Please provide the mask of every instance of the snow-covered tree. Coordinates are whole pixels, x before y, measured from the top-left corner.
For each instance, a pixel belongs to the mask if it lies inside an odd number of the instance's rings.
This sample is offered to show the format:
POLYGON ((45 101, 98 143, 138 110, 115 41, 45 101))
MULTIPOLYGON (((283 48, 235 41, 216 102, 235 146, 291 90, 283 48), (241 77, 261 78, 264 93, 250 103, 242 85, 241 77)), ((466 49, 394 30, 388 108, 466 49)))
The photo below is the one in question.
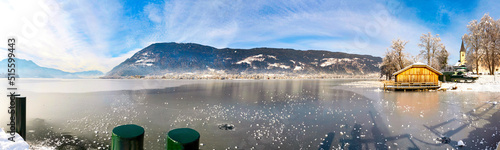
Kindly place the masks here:
POLYGON ((421 44, 420 42, 419 47, 423 48, 420 52, 420 54, 423 58, 427 60, 427 64, 431 66, 436 69, 440 69, 440 63, 438 63, 437 54, 440 54, 444 47, 444 46, 441 42, 441 40, 438 33, 434 37, 430 32, 427 34, 422 34, 422 36, 420 38, 421 44))
POLYGON ((479 66, 483 66, 487 67, 491 75, 496 71, 496 67, 500 65, 500 20, 495 20, 486 13, 479 22, 475 20, 471 21, 467 27, 469 33, 464 35, 463 38, 466 43, 467 47, 467 54, 466 58, 469 63, 468 67, 469 66, 477 72, 479 72, 479 66))
POLYGON ((438 65, 436 69, 442 70, 446 70, 446 69, 448 65, 448 58, 449 54, 446 49, 444 45, 443 44, 441 49, 437 55, 436 60, 437 58, 437 62, 436 62, 438 65))
POLYGON ((382 78, 385 74, 386 80, 391 80, 392 78, 392 74, 397 71, 395 62, 394 53, 395 52, 387 50, 382 62, 381 67, 380 65, 381 72, 381 76, 382 78))
POLYGON ((483 49, 481 49, 481 37, 479 25, 477 21, 477 20, 470 21, 468 26, 467 24, 468 34, 464 34, 463 39, 462 37, 463 40, 466 44, 466 50, 467 48, 466 54, 467 66, 473 70, 476 70, 476 73, 479 72, 479 67, 481 62, 484 55, 483 49))
POLYGON ((397 69, 398 70, 402 69, 410 64, 410 61, 407 59, 409 58, 409 54, 405 53, 405 47, 408 42, 403 40, 398 39, 392 41, 392 46, 390 47, 391 49, 394 53, 395 61, 397 69))
POLYGON ((481 19, 478 26, 479 26, 479 32, 481 39, 480 45, 483 50, 484 54, 482 61, 482 62, 488 69, 491 75, 492 74, 493 74, 495 70, 496 66, 500 65, 499 55, 500 57, 499 47, 500 49, 500 21, 496 21, 491 17, 487 14, 485 14, 481 19))
POLYGON ((408 42, 403 40, 398 39, 392 41, 392 44, 389 49, 388 49, 381 65, 381 76, 386 75, 386 78, 391 79, 393 73, 409 65, 410 65, 410 61, 408 59, 410 56, 404 52, 405 46, 408 42))

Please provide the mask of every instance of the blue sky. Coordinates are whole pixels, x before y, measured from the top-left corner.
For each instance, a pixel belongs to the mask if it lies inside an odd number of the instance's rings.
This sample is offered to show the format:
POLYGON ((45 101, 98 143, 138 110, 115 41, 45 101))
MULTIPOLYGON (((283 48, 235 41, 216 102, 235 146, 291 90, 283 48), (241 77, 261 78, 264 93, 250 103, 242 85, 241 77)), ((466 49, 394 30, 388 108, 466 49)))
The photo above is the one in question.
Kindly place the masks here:
MULTIPOLYGON (((38 65, 69 71, 99 70, 106 72, 149 44, 157 42, 190 42, 213 46, 219 48, 244 48, 265 47, 288 48, 304 50, 314 49, 373 55, 382 57, 392 40, 398 38, 409 41, 405 50, 412 55, 417 55, 420 49, 418 45, 420 36, 425 33, 439 34, 444 44, 451 55, 449 64, 453 64, 457 61, 462 35, 467 32, 466 26, 470 20, 479 19, 487 12, 495 19, 500 19, 499 3, 492 0, 474 1, 438 1, 362 0, 358 1, 342 0, 256 0, 252 1, 236 0, 174 0, 164 1, 78 0, 74 1, 40 0, 35 1, 21 0, 2 0, 0 4, 0 18, 10 21, 0 25, 0 35, 5 37, 13 35, 19 38, 18 57, 35 61, 38 65)), ((3 50, 0 56, 6 56, 6 45, 0 45, 3 50)))

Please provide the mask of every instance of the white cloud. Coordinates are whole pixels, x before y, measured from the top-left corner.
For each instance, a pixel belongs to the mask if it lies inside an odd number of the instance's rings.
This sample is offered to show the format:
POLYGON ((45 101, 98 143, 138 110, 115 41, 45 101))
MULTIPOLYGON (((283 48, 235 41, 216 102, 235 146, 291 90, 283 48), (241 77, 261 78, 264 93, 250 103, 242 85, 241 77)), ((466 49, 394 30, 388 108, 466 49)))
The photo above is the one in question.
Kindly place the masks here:
MULTIPOLYGON (((262 47, 271 47, 290 48, 306 50, 315 49, 382 56, 393 40, 399 38, 410 41, 405 49, 413 55, 417 55, 420 49, 418 45, 421 34, 429 32, 436 34, 433 30, 419 23, 418 18, 397 18, 398 11, 405 10, 402 5, 388 5, 384 2, 362 1, 305 1, 299 0, 277 1, 258 0, 253 1, 215 0, 211 1, 199 0, 190 1, 180 0, 173 0, 158 4, 151 3, 139 7, 138 14, 129 17, 124 11, 131 9, 116 0, 104 1, 67 1, 41 0, 42 5, 26 0, 8 0, 0 2, 0 17, 10 22, 0 24, 0 35, 15 35, 19 37, 18 57, 33 60, 41 66, 57 68, 67 71, 100 70, 106 72, 149 44, 157 42, 193 42, 222 48, 227 47, 243 48, 262 47)), ((460 38, 466 30, 465 26, 469 20, 469 16, 461 16, 451 11, 440 12, 448 15, 456 25, 445 33, 439 33, 452 56, 450 62, 457 58, 460 45, 460 38)), ((495 10, 497 4, 492 4, 492 1, 481 1, 479 8, 485 8, 476 12, 478 20, 485 10, 495 10)), ((0 48, 6 49, 4 44, 0 44, 0 48)), ((494 18, 500 18, 494 11, 494 18)))
POLYGON ((299 49, 319 49, 337 51, 344 51, 381 56, 390 45, 392 40, 398 38, 410 41, 407 48, 410 53, 417 54, 419 49, 417 45, 421 34, 432 31, 431 30, 414 22, 405 22, 396 19, 384 5, 375 3, 351 2, 354 4, 346 4, 342 2, 306 3, 302 1, 288 1, 284 2, 268 1, 258 1, 250 3, 243 3, 239 1, 219 1, 215 2, 174 0, 166 3, 163 14, 167 21, 159 27, 159 35, 151 35, 161 40, 156 41, 192 42, 221 47, 234 46, 238 47, 240 43, 253 43, 241 48, 262 47, 283 47, 299 49), (284 42, 283 38, 298 38, 292 42, 284 42), (315 36, 323 37, 326 39, 314 39, 315 36), (353 9, 350 5, 357 5, 353 9))
POLYGON ((108 71, 113 67, 125 59, 121 56, 128 55, 115 52, 129 47, 131 44, 122 44, 121 39, 114 39, 123 29, 123 23, 127 21, 122 18, 122 11, 123 7, 116 1, 94 2, 86 1, 57 2, 50 0, 39 0, 39 4, 31 1, 13 0, 0 2, 0 7, 3 12, 1 14, 7 16, 13 23, 3 24, 0 28, 1 35, 15 35, 18 39, 18 58, 33 60, 38 64, 45 67, 50 67, 72 72, 76 71, 93 70, 108 71), (12 14, 19 14, 15 16, 8 16, 12 14), (122 59, 120 62, 115 59, 122 59))
POLYGON ((156 23, 158 23, 162 22, 162 16, 160 6, 156 4, 151 3, 145 6, 143 11, 144 11, 150 20, 156 23))

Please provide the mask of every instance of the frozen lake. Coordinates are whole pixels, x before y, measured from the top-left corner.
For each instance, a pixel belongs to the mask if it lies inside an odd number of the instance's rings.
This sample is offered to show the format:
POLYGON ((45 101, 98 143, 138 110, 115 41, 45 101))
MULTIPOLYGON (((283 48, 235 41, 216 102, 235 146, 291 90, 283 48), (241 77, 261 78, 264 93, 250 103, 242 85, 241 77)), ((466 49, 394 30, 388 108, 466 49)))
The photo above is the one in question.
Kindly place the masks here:
MULTIPOLYGON (((27 98, 27 142, 36 147, 83 147, 91 149, 106 148, 110 143, 111 131, 115 126, 132 123, 144 127, 146 132, 144 145, 146 149, 160 149, 164 147, 166 133, 171 129, 187 127, 197 130, 201 134, 200 149, 340 149, 437 149, 456 148, 457 140, 464 140, 467 149, 483 149, 493 148, 500 139, 500 106, 487 103, 489 101, 500 101, 500 92, 384 92, 362 80, 339 79, 335 80, 231 80, 108 80, 90 79, 72 80, 50 79, 20 79, 19 84, 20 93, 27 98), (452 143, 442 145, 434 140, 441 136, 451 137, 452 143), (235 130, 219 130, 218 124, 234 124, 235 130)), ((7 112, 8 102, 6 97, 0 104, 0 125, 6 130, 9 116, 7 112)), ((5 89, 0 89, 7 95, 5 89)))

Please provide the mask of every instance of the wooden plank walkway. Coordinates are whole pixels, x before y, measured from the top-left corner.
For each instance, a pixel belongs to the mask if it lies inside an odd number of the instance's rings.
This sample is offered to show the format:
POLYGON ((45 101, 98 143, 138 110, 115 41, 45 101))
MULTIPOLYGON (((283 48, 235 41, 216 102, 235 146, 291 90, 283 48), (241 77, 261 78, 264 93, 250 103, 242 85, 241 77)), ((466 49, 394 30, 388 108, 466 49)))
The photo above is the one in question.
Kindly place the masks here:
POLYGON ((384 91, 387 90, 424 90, 435 89, 439 89, 441 86, 441 82, 436 83, 428 82, 402 82, 404 83, 398 82, 385 82, 384 85, 384 91))

